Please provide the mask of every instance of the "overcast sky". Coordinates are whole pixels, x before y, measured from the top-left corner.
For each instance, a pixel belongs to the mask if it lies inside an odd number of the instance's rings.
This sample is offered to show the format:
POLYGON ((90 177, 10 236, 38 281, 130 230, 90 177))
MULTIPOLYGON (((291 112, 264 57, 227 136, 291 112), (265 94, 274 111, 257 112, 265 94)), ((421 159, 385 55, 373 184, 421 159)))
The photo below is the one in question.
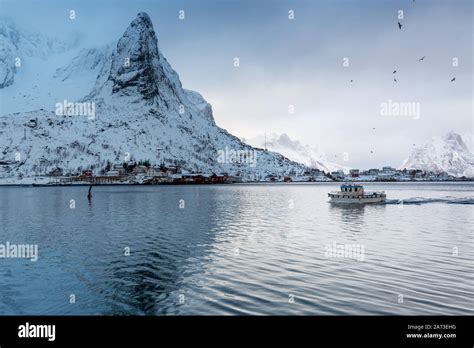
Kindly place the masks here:
POLYGON ((330 160, 349 166, 365 168, 386 165, 399 166, 416 144, 421 144, 434 135, 442 135, 453 129, 464 136, 473 132, 472 96, 473 17, 471 0, 335 1, 288 1, 228 0, 150 1, 50 0, 36 1, 0 0, 2 14, 11 17, 20 27, 71 40, 79 34, 85 47, 104 44, 118 39, 138 12, 147 12, 152 18, 161 50, 178 73, 185 88, 197 90, 212 104, 217 124, 240 137, 250 138, 265 132, 286 133, 292 138, 321 148, 330 160), (419 114, 405 115, 381 115, 381 103, 417 103, 419 114), (76 11, 76 20, 70 21, 67 12, 72 9, 76 11), (185 10, 185 20, 178 20, 178 10, 185 10), (234 67, 234 57, 240 58, 240 67, 234 67), (348 162, 342 162, 343 152, 348 152, 348 162), (294 10, 294 20, 288 18, 288 10, 294 10), (399 10, 403 11, 403 19, 398 19, 399 10), (459 66, 452 66, 454 56, 459 66), (288 112, 291 104, 295 113, 288 112), (343 66, 345 56, 349 65, 343 66), (403 24, 400 31, 397 22, 403 24))

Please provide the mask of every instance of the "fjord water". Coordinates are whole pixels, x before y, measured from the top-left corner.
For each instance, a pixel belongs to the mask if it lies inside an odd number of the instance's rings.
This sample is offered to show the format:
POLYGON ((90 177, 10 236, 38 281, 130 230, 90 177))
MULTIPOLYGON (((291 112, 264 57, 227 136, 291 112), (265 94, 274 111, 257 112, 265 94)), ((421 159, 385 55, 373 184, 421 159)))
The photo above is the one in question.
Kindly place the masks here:
POLYGON ((87 187, 0 187, 0 243, 39 244, 39 261, 9 258, 0 259, 0 315, 72 315, 76 314, 135 315, 209 315, 213 314, 326 315, 389 314, 426 315, 473 314, 474 246, 473 234, 474 202, 474 183, 410 183, 366 184, 367 190, 385 190, 389 200, 386 205, 336 206, 328 203, 327 192, 337 188, 335 184, 316 183, 312 184, 257 184, 185 186, 94 186, 92 202, 87 201, 87 187), (329 257, 327 247, 335 243, 364 246, 363 258, 329 257), (71 200, 75 200, 75 209, 71 209, 71 200), (76 303, 70 303, 72 293, 76 303))

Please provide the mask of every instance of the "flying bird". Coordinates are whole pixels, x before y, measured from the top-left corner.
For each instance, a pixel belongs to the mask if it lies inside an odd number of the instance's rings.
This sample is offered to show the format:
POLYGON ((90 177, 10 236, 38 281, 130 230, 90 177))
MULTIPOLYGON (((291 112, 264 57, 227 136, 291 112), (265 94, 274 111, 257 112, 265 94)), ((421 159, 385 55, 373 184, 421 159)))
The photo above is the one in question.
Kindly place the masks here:
POLYGON ((399 29, 402 29, 402 25, 399 21, 398 24, 399 29))
POLYGON ((454 76, 451 80, 451 82, 454 82, 456 79, 454 76))
POLYGON ((424 56, 417 61, 423 61, 426 57, 427 56, 424 56))
POLYGON ((351 84, 353 81, 354 80, 350 80, 351 84))
POLYGON ((392 74, 395 74, 397 71, 398 70, 394 70, 392 74))
POLYGON ((394 80, 393 78, 394 82, 398 82, 397 79, 394 78, 394 80))

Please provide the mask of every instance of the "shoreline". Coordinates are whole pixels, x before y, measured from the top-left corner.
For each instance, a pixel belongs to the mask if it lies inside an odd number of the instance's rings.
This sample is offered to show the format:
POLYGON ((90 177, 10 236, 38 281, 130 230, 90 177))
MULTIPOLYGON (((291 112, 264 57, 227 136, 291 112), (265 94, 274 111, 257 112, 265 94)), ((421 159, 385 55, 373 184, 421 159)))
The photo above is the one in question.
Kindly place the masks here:
MULTIPOLYGON (((340 183, 369 183, 380 184, 395 183, 393 184, 406 183, 410 184, 413 183, 428 183, 474 183, 474 178, 470 179, 460 180, 423 180, 415 181, 417 180, 395 181, 391 180, 383 181, 366 181, 362 180, 356 181, 357 180, 349 181, 309 181, 279 182, 258 181, 233 183, 158 183, 154 184, 144 183, 100 183, 92 184, 92 186, 212 186, 219 185, 217 186, 248 185, 259 185, 263 184, 276 185, 307 184, 329 184, 340 185, 340 183)), ((0 183, 0 187, 87 187, 91 185, 90 183, 60 184, 21 183, 12 183, 10 184, 0 183)))

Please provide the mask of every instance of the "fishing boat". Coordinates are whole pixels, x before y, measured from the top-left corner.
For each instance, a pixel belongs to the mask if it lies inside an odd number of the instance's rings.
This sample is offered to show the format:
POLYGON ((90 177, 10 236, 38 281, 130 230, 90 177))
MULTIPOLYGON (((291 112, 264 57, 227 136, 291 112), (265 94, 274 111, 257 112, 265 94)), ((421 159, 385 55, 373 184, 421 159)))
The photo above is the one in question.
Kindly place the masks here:
POLYGON ((340 186, 340 191, 333 191, 327 194, 331 203, 355 203, 359 204, 366 203, 381 203, 385 202, 386 196, 385 192, 383 191, 365 192, 363 185, 353 184, 344 184, 340 186))

